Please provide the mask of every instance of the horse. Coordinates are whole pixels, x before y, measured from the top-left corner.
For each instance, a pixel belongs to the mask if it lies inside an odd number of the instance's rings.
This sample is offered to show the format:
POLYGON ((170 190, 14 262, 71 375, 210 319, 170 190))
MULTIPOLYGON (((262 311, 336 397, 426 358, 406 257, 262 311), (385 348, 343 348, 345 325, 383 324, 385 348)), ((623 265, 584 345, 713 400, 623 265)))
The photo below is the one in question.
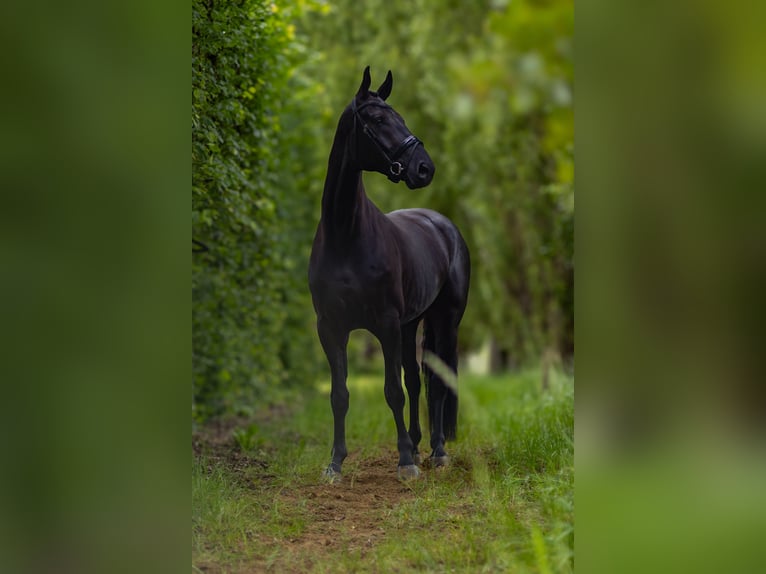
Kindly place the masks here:
POLYGON ((418 446, 422 437, 419 419, 420 376, 416 352, 416 331, 422 319, 424 326, 423 350, 434 354, 443 363, 442 369, 424 367, 430 431, 431 461, 434 467, 446 465, 449 459, 443 444, 456 438, 458 403, 456 385, 437 374, 447 366, 456 377, 458 327, 466 308, 470 278, 470 258, 467 246, 457 227, 443 215, 428 209, 403 209, 385 214, 366 196, 361 172, 372 171, 384 174, 394 183, 404 181, 410 190, 430 185, 436 169, 422 142, 408 130, 402 117, 386 102, 393 87, 391 70, 377 91, 370 91, 370 66, 366 66, 358 92, 340 116, 329 158, 321 205, 321 216, 313 242, 308 275, 319 339, 330 367, 334 431, 331 461, 323 474, 331 483, 341 478, 341 466, 346 457, 345 420, 349 405, 347 382, 347 343, 351 330, 366 329, 380 341, 385 363, 384 394, 396 424, 398 456, 397 478, 407 480, 418 477, 421 460, 418 446), (402 367, 409 400, 409 430, 405 428, 404 412, 405 400, 401 379, 402 367))

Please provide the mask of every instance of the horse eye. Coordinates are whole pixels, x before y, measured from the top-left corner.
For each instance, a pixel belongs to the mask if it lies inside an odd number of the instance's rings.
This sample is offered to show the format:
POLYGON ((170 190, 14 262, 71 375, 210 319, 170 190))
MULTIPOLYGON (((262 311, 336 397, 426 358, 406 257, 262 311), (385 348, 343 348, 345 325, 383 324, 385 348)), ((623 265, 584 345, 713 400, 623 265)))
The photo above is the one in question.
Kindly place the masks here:
POLYGON ((379 125, 383 123, 384 121, 384 117, 382 116, 377 116, 379 117, 375 117, 374 120, 375 124, 379 125))

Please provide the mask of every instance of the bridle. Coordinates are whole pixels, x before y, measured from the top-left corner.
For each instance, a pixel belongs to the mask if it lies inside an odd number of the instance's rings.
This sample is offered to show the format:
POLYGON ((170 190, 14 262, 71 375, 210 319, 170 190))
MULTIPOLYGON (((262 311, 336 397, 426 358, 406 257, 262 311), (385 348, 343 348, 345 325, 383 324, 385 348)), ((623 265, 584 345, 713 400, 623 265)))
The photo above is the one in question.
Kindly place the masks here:
POLYGON ((408 135, 390 155, 383 145, 375 131, 363 120, 359 113, 363 109, 370 106, 376 106, 384 108, 390 108, 385 104, 375 101, 366 102, 359 106, 356 103, 356 97, 351 102, 351 108, 354 115, 354 120, 355 154, 358 149, 357 139, 357 120, 361 124, 364 132, 382 154, 389 164, 389 171, 388 178, 397 184, 404 177, 406 177, 407 162, 413 153, 407 154, 407 161, 402 158, 407 151, 414 148, 418 145, 423 145, 422 141, 412 134, 408 135))

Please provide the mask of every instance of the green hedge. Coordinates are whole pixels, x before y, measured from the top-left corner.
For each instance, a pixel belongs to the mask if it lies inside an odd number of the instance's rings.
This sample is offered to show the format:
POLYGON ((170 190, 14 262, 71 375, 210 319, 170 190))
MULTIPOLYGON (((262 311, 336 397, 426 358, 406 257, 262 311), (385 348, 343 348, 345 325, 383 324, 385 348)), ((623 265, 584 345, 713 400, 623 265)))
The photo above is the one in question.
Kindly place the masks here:
POLYGON ((307 113, 301 107, 301 93, 289 82, 302 51, 290 23, 298 14, 302 2, 294 6, 259 0, 213 2, 194 0, 192 22, 192 234, 197 252, 192 254, 193 354, 193 412, 196 418, 239 410, 278 393, 284 386, 305 383, 315 368, 313 317, 305 284, 305 259, 314 215, 305 198, 317 192, 309 188, 300 134, 282 132, 284 118, 307 113))

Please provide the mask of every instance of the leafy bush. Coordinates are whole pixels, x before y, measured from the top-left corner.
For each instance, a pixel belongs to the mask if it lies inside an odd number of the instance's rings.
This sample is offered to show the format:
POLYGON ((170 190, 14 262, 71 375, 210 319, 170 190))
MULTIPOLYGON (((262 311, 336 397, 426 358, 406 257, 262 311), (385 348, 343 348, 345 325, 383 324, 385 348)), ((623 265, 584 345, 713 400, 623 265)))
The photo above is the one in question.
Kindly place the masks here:
POLYGON ((283 117, 305 113, 288 83, 301 50, 290 22, 300 10, 302 3, 281 8, 265 0, 223 1, 194 0, 192 18, 192 236, 198 251, 192 257, 194 415, 199 418, 252 405, 256 400, 273 395, 283 384, 301 384, 315 365, 314 336, 309 324, 313 319, 305 285, 305 263, 313 217, 305 199, 308 181, 299 157, 302 147, 296 144, 296 135, 282 133, 283 117))

